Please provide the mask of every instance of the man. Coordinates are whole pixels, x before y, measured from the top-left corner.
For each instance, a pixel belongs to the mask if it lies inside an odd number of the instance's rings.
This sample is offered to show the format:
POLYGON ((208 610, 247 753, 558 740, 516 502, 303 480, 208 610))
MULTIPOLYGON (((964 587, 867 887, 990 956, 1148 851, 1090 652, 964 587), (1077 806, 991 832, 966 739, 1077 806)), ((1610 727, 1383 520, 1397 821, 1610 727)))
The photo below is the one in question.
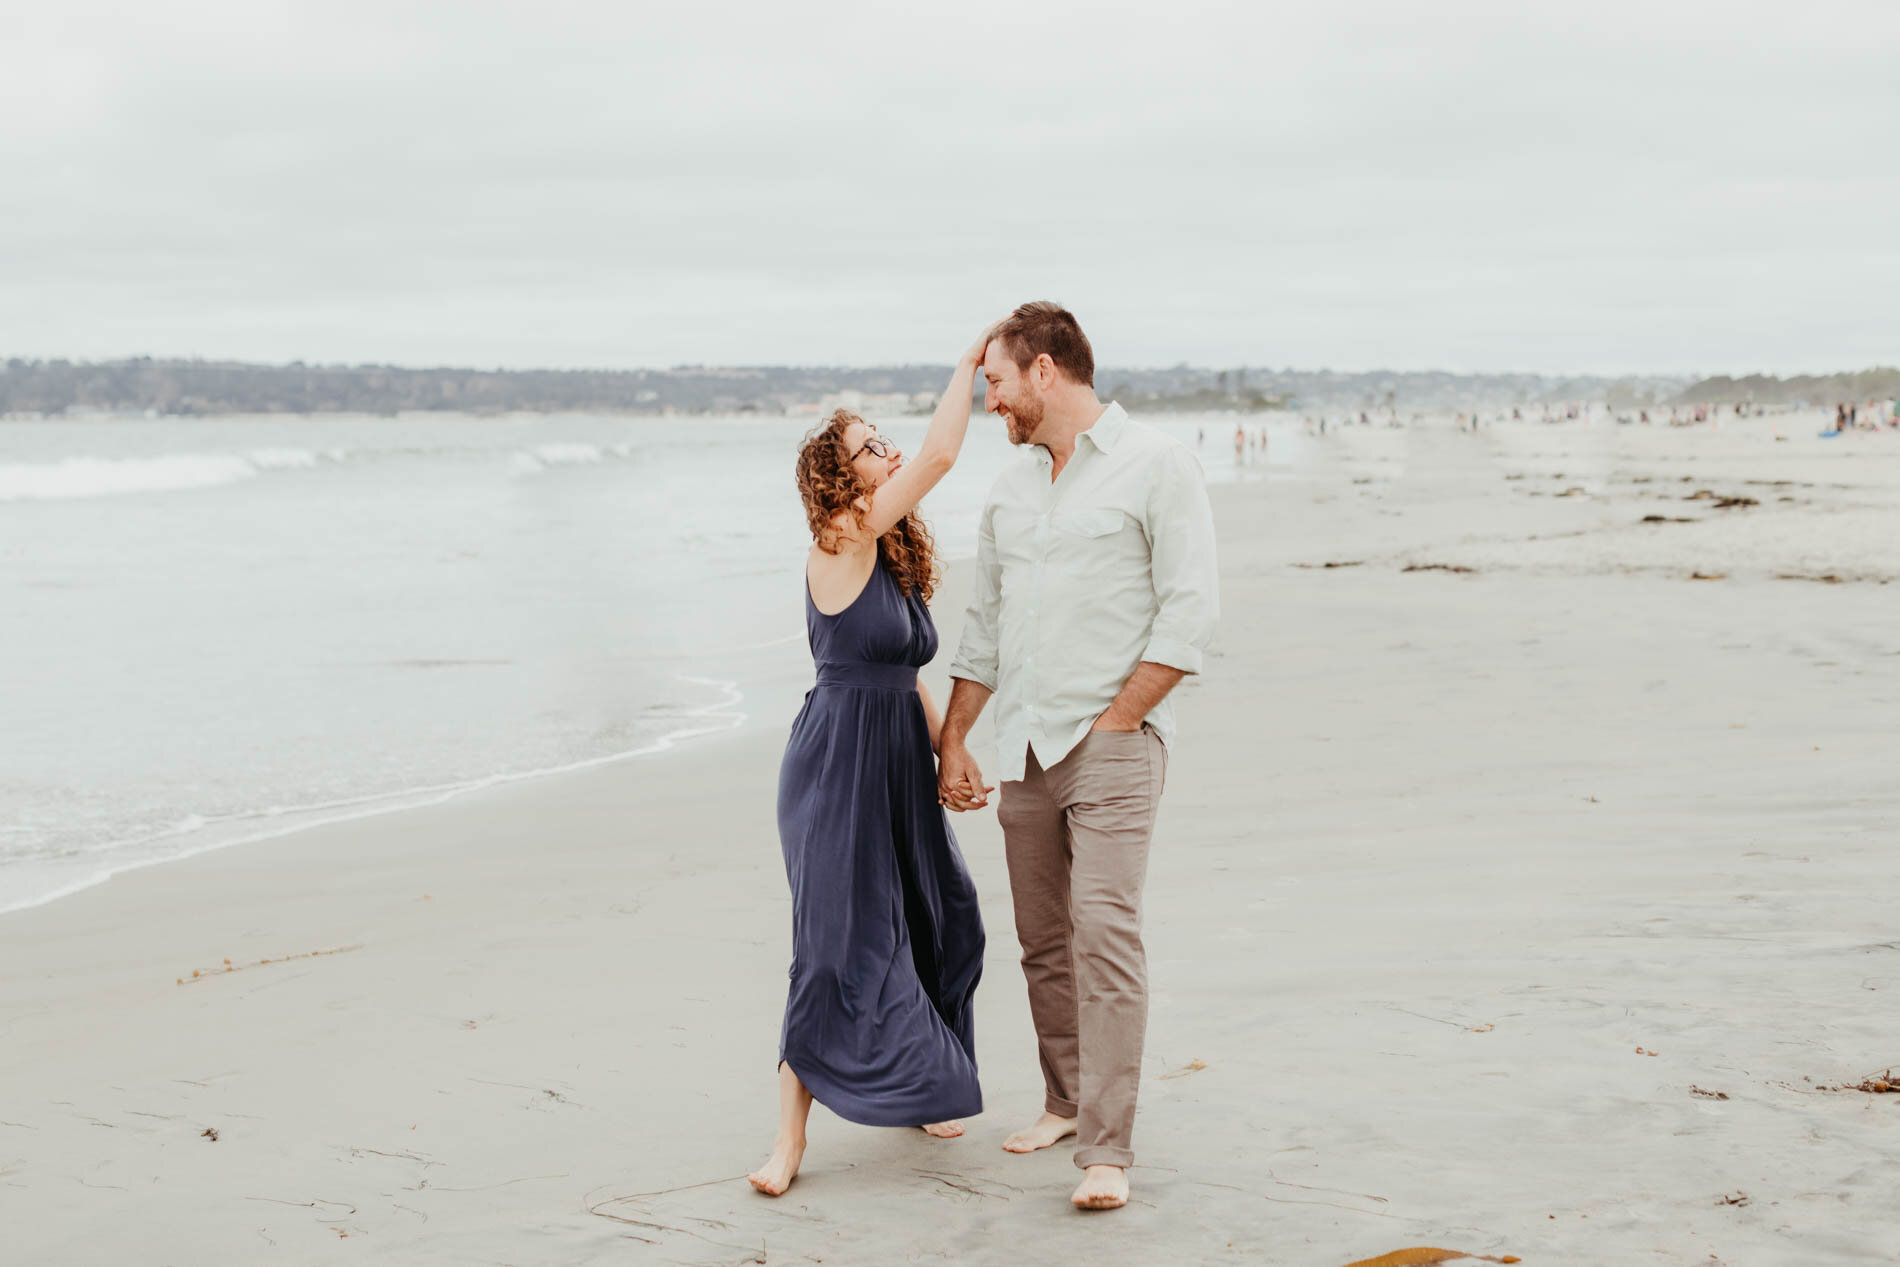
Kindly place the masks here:
POLYGON ((1095 397, 1092 348, 1072 315, 1053 303, 1031 303, 999 325, 982 360, 989 410, 1002 417, 1013 445, 1034 447, 1000 475, 981 514, 975 595, 951 675, 955 680, 940 738, 940 797, 954 811, 981 808, 990 793, 964 739, 993 693, 1002 791, 998 814, 1004 833, 1016 923, 1046 1089, 1044 1114, 1003 1144, 1009 1152, 1028 1153, 1077 1135, 1075 1162, 1085 1173, 1071 1200, 1085 1210, 1124 1206, 1147 1008, 1140 907, 1149 844, 1175 724, 1168 693, 1186 674, 1199 672, 1219 609, 1212 520, 1200 467, 1188 449, 1095 397))

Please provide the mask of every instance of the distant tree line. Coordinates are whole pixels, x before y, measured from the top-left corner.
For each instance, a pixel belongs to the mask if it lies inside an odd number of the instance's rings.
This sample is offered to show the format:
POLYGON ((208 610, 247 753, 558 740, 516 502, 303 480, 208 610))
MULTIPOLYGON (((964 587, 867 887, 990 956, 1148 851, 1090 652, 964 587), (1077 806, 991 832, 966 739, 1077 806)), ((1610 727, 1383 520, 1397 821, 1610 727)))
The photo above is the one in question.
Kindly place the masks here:
POLYGON ((9 360, 0 376, 0 412, 54 414, 71 411, 129 411, 181 415, 347 412, 392 415, 402 411, 523 412, 739 412, 771 406, 774 389, 790 393, 827 391, 833 375, 775 372, 771 382, 764 371, 689 368, 669 371, 418 369, 381 365, 333 366, 268 366, 230 362, 136 359, 106 362, 9 360))
MULTIPOLYGON (((0 370, 0 415, 53 416, 102 412, 196 415, 346 413, 390 415, 408 411, 503 413, 780 414, 812 406, 825 396, 849 390, 870 394, 937 393, 947 378, 948 366, 912 365, 889 367, 682 366, 645 370, 527 370, 247 363, 140 358, 100 362, 11 359, 0 370)), ((1831 376, 1726 378, 1549 376, 1528 374, 1465 375, 1434 371, 1345 371, 1181 366, 1160 369, 1108 369, 1097 374, 1097 387, 1135 412, 1299 410, 1454 409, 1608 399, 1615 403, 1755 401, 1781 403, 1867 399, 1900 393, 1900 370, 1880 369, 1831 376)))

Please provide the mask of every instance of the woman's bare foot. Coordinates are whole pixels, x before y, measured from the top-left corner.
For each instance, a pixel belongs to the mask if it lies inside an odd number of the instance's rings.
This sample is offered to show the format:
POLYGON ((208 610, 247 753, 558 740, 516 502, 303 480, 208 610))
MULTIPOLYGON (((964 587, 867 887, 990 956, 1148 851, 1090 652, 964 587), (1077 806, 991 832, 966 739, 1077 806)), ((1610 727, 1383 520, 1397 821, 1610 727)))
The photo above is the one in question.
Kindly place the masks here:
POLYGON ((964 1133, 964 1127, 960 1121, 952 1120, 943 1122, 922 1125, 920 1129, 934 1137, 947 1139, 961 1137, 964 1133))
POLYGON ((1076 1133, 1076 1119, 1062 1117, 1046 1110, 1033 1125, 1009 1136, 1003 1144, 1004 1150, 1016 1153, 1028 1153, 1052 1146, 1064 1138, 1076 1133))
POLYGON ((776 1143, 772 1155, 765 1164, 747 1176, 749 1182, 760 1192, 775 1197, 783 1194, 789 1187, 797 1173, 805 1147, 805 1139, 781 1137, 776 1143))
POLYGON ((1129 1197, 1129 1187, 1125 1170, 1121 1167, 1103 1164, 1086 1166, 1084 1179, 1072 1195, 1072 1203, 1078 1208, 1092 1210, 1114 1209, 1125 1205, 1129 1197))

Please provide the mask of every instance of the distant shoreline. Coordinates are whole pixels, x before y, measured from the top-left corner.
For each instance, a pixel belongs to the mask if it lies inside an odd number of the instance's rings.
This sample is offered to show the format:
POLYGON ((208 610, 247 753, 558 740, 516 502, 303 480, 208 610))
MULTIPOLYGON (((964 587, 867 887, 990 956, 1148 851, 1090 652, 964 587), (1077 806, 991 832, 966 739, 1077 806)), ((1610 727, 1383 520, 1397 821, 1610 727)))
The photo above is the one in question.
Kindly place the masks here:
MULTIPOLYGON (((0 418, 60 418, 83 415, 188 417, 347 414, 392 417, 411 413, 489 416, 562 414, 822 416, 839 407, 886 416, 930 412, 944 383, 945 367, 680 367, 662 370, 494 370, 376 366, 257 365, 233 362, 136 358, 102 362, 14 359, 0 366, 0 418)), ((1164 369, 1101 369, 1095 377, 1098 389, 1134 410, 1153 413, 1366 410, 1467 410, 1601 402, 1615 409, 1734 404, 1830 406, 1900 396, 1900 369, 1882 368, 1820 376, 1619 377, 1376 371, 1357 373, 1240 367, 1228 369, 1181 366, 1164 369)))

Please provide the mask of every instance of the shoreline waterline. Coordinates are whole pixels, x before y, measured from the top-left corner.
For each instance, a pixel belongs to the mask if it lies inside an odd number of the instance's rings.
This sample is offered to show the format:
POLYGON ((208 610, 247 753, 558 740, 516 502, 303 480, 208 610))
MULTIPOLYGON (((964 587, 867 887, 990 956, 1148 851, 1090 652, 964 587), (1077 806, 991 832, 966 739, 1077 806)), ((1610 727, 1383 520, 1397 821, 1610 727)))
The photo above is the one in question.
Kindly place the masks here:
MULTIPOLYGON (((440 805, 463 796, 505 785, 555 777, 732 738, 768 724, 747 709, 747 682, 675 671, 670 677, 678 682, 720 692, 714 700, 677 711, 681 720, 718 718, 719 724, 690 724, 670 729, 635 747, 565 763, 392 792, 291 807, 272 807, 196 821, 174 830, 92 846, 79 852, 105 854, 215 830, 222 826, 280 820, 262 830, 242 830, 223 838, 201 841, 177 852, 116 862, 77 880, 22 900, 0 899, 0 917, 41 907, 89 890, 130 872, 186 860, 221 850, 279 840, 324 827, 440 805)), ((801 633, 693 652, 692 659, 773 651, 806 640, 801 633)), ((754 696, 776 701, 783 693, 764 680, 748 684, 754 696)), ((954 554, 941 560, 945 572, 967 565, 974 556, 954 554)), ((681 653, 659 653, 639 658, 660 661, 682 659, 681 653)), ((36 860, 19 860, 0 870, 30 869, 36 860)), ((789 728, 791 711, 778 721, 789 728)))
MULTIPOLYGON (((737 681, 676 675, 679 681, 719 689, 724 698, 679 712, 681 718, 721 718, 723 724, 686 726, 664 732, 638 747, 553 766, 496 774, 465 781, 289 808, 276 807, 202 820, 169 832, 93 846, 82 852, 106 854, 205 832, 220 825, 252 822, 262 819, 297 819, 265 830, 240 832, 227 838, 199 842, 188 848, 161 856, 118 861, 79 880, 43 894, 0 904, 0 917, 40 907, 106 883, 122 874, 186 860, 224 849, 281 839, 314 829, 443 804, 461 796, 499 786, 562 775, 667 752, 699 740, 711 740, 743 730, 749 715, 740 709, 746 699, 737 681)), ((26 871, 38 860, 21 860, 10 865, 26 871)))

